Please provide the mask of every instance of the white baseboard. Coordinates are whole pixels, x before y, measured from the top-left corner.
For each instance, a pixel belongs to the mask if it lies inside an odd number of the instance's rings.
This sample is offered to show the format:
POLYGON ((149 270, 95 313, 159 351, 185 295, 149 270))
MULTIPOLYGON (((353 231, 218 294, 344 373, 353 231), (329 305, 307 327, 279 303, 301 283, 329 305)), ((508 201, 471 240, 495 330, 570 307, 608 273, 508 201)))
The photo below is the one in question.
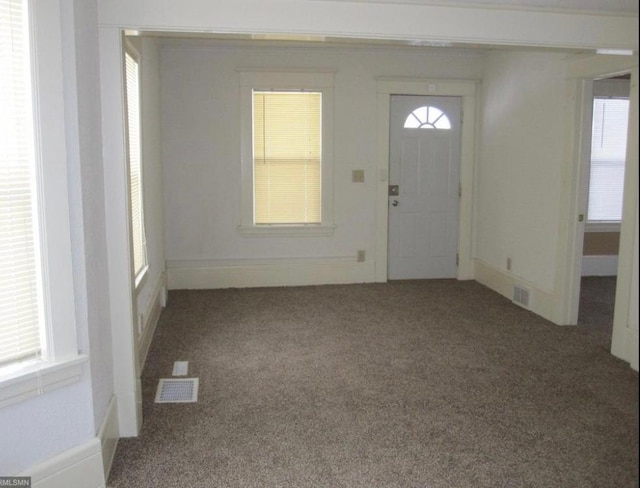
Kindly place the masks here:
POLYGON ((583 256, 582 261, 582 276, 617 276, 618 260, 618 255, 592 255, 590 256, 583 256))
POLYGON ((138 338, 138 359, 140 363, 139 368, 139 372, 143 369, 149 350, 160 316, 163 307, 166 302, 166 277, 162 273, 154 287, 149 304, 148 309, 143 312, 144 321, 142 333, 138 338))
POLYGON ((105 488, 105 479, 100 440, 96 437, 81 445, 66 451, 37 465, 33 466, 18 476, 31 476, 32 488, 105 488))
POLYGON ((225 261, 221 260, 203 260, 191 261, 175 260, 167 262, 168 285, 169 289, 203 289, 257 287, 318 285, 375 282, 375 275, 373 261, 359 262, 354 257, 343 257, 296 259, 236 260, 225 261))
POLYGON ((119 431, 117 405, 116 397, 114 395, 110 401, 102 424, 98 433, 98 437, 101 443, 101 447, 105 480, 108 480, 109 473, 114 459, 119 437, 119 431))
POLYGON ((554 301, 552 293, 541 289, 531 283, 498 269, 487 263, 481 260, 476 259, 475 266, 475 280, 511 300, 513 300, 513 286, 517 285, 529 291, 530 300, 528 310, 539 315, 548 320, 555 322, 554 318, 554 301))
POLYGON ((629 362, 632 369, 639 372, 639 345, 640 347, 638 330, 627 328, 626 332, 625 349, 625 360, 629 362))

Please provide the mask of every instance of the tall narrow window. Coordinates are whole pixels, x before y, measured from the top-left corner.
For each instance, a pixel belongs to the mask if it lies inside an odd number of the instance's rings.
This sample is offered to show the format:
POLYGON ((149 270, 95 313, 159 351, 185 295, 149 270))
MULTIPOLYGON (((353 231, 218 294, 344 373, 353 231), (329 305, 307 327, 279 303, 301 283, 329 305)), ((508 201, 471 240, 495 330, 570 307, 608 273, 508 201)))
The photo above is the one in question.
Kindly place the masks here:
POLYGON ((629 99, 603 98, 594 98, 589 192, 588 209, 588 221, 595 222, 620 222, 622 217, 622 208, 627 136, 629 99))
POLYGON ((35 181, 35 162, 33 148, 33 130, 27 12, 27 6, 25 0, 0 0, 0 236, 0 366, 6 363, 37 356, 41 347, 41 295, 35 181))
POLYGON ((147 266, 146 242, 144 224, 144 205, 143 200, 141 143, 139 63, 133 52, 125 52, 126 84, 127 138, 131 221, 134 272, 137 281, 147 266))
POLYGON ((254 189, 254 224, 258 225, 281 224, 321 224, 322 92, 282 91, 253 91, 253 155, 254 189))

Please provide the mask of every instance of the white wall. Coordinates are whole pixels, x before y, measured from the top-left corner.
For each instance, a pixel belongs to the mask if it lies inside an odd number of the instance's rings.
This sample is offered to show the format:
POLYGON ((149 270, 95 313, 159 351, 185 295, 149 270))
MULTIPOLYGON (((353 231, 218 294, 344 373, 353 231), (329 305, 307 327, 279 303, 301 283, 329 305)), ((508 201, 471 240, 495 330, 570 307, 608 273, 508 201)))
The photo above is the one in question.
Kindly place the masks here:
POLYGON ((476 172, 477 182, 477 240, 476 257, 484 265, 520 280, 542 292, 553 293, 557 252, 563 169, 565 154, 567 96, 566 83, 566 56, 562 54, 502 52, 494 52, 487 56, 483 79, 483 102, 479 159, 476 172), (511 270, 507 271, 507 258, 511 258, 511 270))
POLYGON ((482 68, 482 57, 475 53, 443 54, 430 51, 359 48, 252 48, 202 41, 164 41, 162 52, 162 119, 166 230, 166 250, 168 263, 184 260, 233 260, 251 259, 355 257, 357 249, 364 249, 369 257, 363 281, 374 281, 373 258, 375 254, 377 153, 376 128, 377 107, 376 78, 382 76, 463 79, 478 79, 482 68), (242 237, 237 230, 240 220, 240 100, 238 68, 321 69, 335 70, 334 173, 334 220, 337 227, 332 237, 242 237), (365 183, 351 183, 352 169, 365 169, 365 183))

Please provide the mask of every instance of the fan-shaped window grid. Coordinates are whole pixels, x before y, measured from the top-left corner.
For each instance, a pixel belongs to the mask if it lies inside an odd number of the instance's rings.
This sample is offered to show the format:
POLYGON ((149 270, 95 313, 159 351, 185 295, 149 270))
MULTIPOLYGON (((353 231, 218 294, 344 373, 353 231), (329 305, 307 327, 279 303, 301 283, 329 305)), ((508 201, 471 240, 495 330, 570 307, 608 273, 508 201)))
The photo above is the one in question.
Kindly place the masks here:
POLYGON ((451 124, 449 118, 438 108, 431 106, 423 106, 414 110, 406 119, 404 124, 404 128, 429 129, 439 129, 446 130, 451 129, 451 124))
POLYGON ((253 91, 253 155, 254 177, 254 221, 255 225, 284 224, 317 224, 321 222, 321 158, 322 92, 285 91, 253 91))

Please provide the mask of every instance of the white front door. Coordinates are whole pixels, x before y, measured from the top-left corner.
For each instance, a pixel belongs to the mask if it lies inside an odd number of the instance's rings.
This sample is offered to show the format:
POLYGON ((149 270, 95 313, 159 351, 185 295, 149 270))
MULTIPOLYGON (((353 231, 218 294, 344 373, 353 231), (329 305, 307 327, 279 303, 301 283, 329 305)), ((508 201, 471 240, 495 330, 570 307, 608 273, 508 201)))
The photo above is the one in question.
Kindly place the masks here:
POLYGON ((451 278, 457 276, 458 218, 461 141, 461 97, 391 95, 390 121, 389 224, 388 279, 414 279, 451 278), (397 186, 397 194, 392 190, 397 186))

